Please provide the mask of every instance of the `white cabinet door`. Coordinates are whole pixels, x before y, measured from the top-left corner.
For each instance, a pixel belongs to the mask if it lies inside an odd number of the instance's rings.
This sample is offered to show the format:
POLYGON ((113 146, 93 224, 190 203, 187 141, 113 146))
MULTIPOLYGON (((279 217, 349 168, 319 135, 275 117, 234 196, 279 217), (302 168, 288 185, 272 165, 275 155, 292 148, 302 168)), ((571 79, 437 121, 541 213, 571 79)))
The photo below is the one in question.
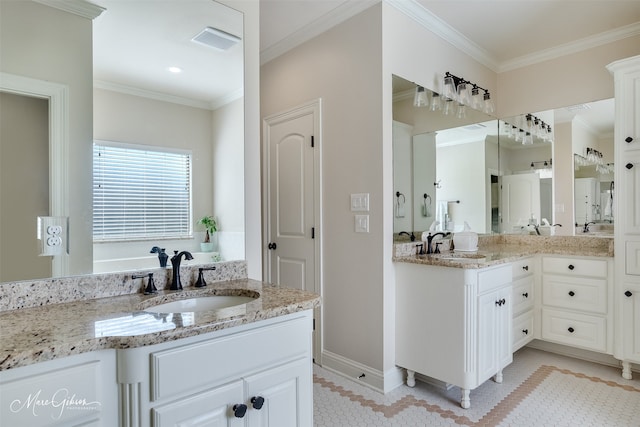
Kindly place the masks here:
POLYGON ((478 382, 480 383, 489 378, 498 372, 512 361, 511 342, 511 311, 510 306, 511 286, 478 296, 478 382))
POLYGON ((619 194, 619 204, 621 211, 622 221, 616 222, 616 226, 621 225, 623 233, 628 234, 640 234, 640 152, 635 152, 625 153, 623 161, 623 167, 617 170, 622 172, 620 177, 616 176, 616 180, 621 180, 623 193, 619 194))
POLYGON ((201 393, 152 409, 153 426, 159 427, 240 427, 245 425, 246 412, 240 417, 243 408, 235 405, 244 405, 243 392, 243 384, 241 380, 201 393), (234 405, 239 412, 235 416, 234 405))
POLYGON ((623 285, 622 290, 623 294, 622 299, 622 325, 624 325, 623 333, 624 347, 624 354, 625 360, 640 363, 640 285, 636 284, 632 285, 627 283, 623 285))
POLYGON ((245 398, 249 407, 249 426, 254 427, 291 427, 312 425, 312 397, 311 365, 308 359, 300 359, 294 362, 256 374, 245 379, 246 389, 246 394, 245 398))

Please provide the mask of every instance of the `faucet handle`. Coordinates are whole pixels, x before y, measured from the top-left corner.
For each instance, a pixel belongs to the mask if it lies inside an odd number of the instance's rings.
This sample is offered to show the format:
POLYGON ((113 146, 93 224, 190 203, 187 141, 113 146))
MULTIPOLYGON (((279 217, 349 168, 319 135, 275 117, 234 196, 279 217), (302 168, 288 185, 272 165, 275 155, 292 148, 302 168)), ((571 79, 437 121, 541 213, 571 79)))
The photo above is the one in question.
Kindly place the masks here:
POLYGON ((146 274, 136 275, 132 275, 132 279, 136 279, 141 278, 148 277, 148 280, 147 285, 144 291, 145 295, 157 293, 157 289, 154 283, 153 277, 153 273, 144 273, 146 274))

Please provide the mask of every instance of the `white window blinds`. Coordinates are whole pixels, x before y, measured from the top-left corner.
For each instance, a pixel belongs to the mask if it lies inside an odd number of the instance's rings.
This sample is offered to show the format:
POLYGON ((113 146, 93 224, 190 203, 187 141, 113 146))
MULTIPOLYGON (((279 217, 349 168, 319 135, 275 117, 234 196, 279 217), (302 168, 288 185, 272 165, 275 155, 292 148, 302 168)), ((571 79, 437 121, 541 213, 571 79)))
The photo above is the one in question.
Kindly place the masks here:
POLYGON ((191 152, 179 151, 161 148, 97 141, 93 145, 93 241, 133 240, 167 238, 191 237, 191 152))

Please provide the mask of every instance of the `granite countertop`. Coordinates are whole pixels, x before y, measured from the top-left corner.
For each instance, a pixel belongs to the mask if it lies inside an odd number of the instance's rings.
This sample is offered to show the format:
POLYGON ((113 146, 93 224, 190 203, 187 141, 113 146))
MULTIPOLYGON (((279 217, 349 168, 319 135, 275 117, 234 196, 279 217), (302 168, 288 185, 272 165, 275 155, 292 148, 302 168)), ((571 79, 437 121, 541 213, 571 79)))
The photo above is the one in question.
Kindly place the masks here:
POLYGON ((190 287, 180 291, 161 291, 152 295, 145 295, 140 292, 103 298, 87 299, 0 312, 0 371, 81 353, 106 349, 122 349, 145 346, 197 335, 314 308, 320 305, 320 297, 313 293, 271 285, 251 279, 234 279, 215 283, 200 289, 190 287), (148 307, 180 299, 210 295, 233 295, 260 296, 247 304, 208 312, 158 314, 144 311, 148 307))
POLYGON ((613 239, 604 239, 596 237, 543 237, 537 236, 533 238, 523 237, 502 237, 498 236, 479 240, 479 250, 472 252, 447 252, 439 254, 415 255, 415 245, 423 242, 414 242, 395 245, 393 262, 401 262, 459 268, 475 269, 489 267, 495 265, 513 262, 526 257, 540 254, 574 256, 605 257, 613 257, 613 239))

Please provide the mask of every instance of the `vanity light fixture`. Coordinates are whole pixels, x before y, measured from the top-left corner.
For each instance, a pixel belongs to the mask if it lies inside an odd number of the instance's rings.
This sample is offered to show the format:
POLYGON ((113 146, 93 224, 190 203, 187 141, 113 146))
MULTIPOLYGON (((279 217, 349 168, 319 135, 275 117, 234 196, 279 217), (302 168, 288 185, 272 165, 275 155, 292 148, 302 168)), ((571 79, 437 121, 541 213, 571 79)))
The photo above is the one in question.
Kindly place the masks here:
POLYGON ((489 91, 463 78, 454 75, 447 71, 443 80, 443 89, 442 96, 457 102, 462 105, 469 106, 482 111, 487 114, 493 114, 495 111, 495 107, 491 99, 489 91), (484 92, 480 99, 480 89, 484 92))
POLYGON ((512 124, 505 122, 505 135, 524 145, 531 145, 535 143, 534 138, 538 138, 546 141, 553 142, 553 136, 551 126, 532 114, 526 114, 515 118, 514 123, 512 124))
POLYGON ((215 49, 225 51, 238 43, 241 39, 234 35, 213 27, 205 27, 203 30, 191 39, 194 42, 215 49))
POLYGON ((531 164, 531 169, 544 169, 551 168, 552 164, 552 159, 548 159, 550 160, 536 161, 532 161, 531 164))
POLYGON ((426 92, 424 87, 420 86, 417 86, 416 89, 414 97, 414 104, 413 102, 414 107, 424 107, 429 105, 426 92))

